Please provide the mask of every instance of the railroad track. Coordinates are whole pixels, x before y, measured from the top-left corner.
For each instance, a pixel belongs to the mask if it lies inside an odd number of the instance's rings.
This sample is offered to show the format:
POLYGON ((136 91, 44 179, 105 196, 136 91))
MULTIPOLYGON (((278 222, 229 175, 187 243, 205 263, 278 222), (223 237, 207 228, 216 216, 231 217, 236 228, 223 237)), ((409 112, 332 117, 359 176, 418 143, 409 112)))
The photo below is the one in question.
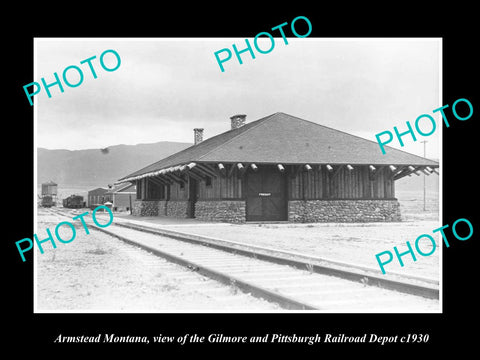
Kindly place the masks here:
MULTIPOLYGON (((235 286, 240 290, 278 304, 283 308, 294 310, 320 310, 328 312, 439 312, 438 290, 433 287, 418 285, 383 279, 362 273, 305 262, 285 254, 272 254, 254 247, 243 248, 227 243, 213 242, 208 238, 160 229, 141 226, 123 220, 116 221, 107 229, 95 228, 153 253, 227 285, 235 286)), ((68 217, 70 216, 58 210, 50 211, 68 217)))

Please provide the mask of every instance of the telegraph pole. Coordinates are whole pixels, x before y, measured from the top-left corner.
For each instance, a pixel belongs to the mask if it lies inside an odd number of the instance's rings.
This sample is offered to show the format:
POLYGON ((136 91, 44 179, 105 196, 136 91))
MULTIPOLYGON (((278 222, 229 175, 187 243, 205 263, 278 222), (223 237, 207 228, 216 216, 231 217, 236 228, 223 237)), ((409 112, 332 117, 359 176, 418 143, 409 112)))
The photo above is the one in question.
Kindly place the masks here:
MULTIPOLYGON (((424 172, 423 177, 423 211, 426 211, 426 175, 424 172)), ((424 144, 424 158, 426 158, 426 145, 427 141, 425 140, 420 142, 424 144)))

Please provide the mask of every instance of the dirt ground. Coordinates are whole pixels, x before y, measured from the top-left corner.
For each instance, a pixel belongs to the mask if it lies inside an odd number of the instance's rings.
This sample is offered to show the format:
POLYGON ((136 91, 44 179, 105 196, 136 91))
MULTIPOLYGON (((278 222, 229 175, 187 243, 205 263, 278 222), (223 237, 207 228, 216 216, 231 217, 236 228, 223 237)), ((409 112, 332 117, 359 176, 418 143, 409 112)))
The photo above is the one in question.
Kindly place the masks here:
MULTIPOLYGON (((270 311, 279 310, 277 306, 240 292, 236 288, 223 285, 177 265, 168 262, 150 253, 127 244, 102 232, 91 230, 90 234, 86 235, 80 222, 76 227, 77 237, 69 244, 58 243, 56 249, 52 249, 50 243, 45 243, 43 255, 38 249, 35 258, 36 264, 35 268, 36 288, 35 300, 37 312, 156 312, 219 312, 270 311)), ((40 209, 37 233, 41 234, 47 227, 53 232, 57 223, 66 220, 55 215, 46 214, 44 210, 40 209)), ((66 240, 72 235, 62 234, 66 240)))

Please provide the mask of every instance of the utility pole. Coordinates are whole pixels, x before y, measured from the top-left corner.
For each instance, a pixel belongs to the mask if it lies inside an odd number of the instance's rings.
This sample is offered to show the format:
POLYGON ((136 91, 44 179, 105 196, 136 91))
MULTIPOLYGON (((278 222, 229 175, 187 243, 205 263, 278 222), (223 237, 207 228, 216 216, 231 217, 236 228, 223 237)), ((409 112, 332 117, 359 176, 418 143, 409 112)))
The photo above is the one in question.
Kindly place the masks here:
MULTIPOLYGON (((426 211, 426 175, 424 172, 423 177, 423 211, 426 211)), ((426 158, 426 145, 427 141, 425 140, 420 142, 424 144, 424 158, 426 158)))

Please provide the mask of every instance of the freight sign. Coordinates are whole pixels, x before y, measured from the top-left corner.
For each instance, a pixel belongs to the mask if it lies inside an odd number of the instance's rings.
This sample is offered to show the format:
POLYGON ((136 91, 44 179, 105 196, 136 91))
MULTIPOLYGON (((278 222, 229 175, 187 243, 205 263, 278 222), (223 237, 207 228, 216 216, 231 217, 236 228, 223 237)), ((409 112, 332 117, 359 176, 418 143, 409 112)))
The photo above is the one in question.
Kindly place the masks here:
MULTIPOLYGON (((55 235, 58 241, 62 243, 69 243, 73 241, 76 236, 76 232, 74 224, 70 222, 66 221, 61 221, 55 228, 55 235), (70 228, 72 233, 70 239, 65 239, 61 237, 59 231, 62 226, 70 228)), ((113 212, 106 206, 102 205, 95 208, 92 213, 92 218, 95 225, 101 228, 105 228, 112 224, 113 220, 113 212), (110 217, 109 221, 105 224, 99 223, 96 217, 96 214, 99 209, 103 209, 107 211, 110 217)), ((23 262, 27 261, 26 260, 24 254, 25 252, 30 251, 33 247, 33 241, 29 238, 25 238, 20 240, 15 243, 23 262), (27 247, 22 248, 21 243, 28 243, 27 247)), ((44 252, 42 244, 46 242, 51 242, 52 246, 54 249, 57 247, 50 229, 46 228, 46 232, 49 236, 43 240, 39 240, 38 235, 34 233, 34 238, 37 245, 42 255, 44 252)), ((87 211, 72 218, 72 220, 80 220, 87 235, 90 233, 84 218, 84 216, 88 215, 87 211)))

